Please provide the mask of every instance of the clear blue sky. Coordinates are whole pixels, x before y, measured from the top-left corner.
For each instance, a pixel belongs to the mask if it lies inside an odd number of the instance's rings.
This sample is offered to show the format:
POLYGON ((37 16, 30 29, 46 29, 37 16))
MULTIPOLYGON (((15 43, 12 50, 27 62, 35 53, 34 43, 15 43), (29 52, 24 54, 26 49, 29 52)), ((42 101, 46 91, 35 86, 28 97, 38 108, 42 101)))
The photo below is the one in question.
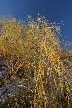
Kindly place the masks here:
POLYGON ((63 20, 65 25, 60 27, 62 28, 61 29, 63 37, 66 36, 68 36, 66 40, 70 42, 72 42, 72 0, 0 0, 0 16, 5 15, 6 15, 6 13, 14 16, 18 19, 26 20, 25 19, 25 18, 29 13, 31 14, 33 18, 37 17, 37 13, 40 13, 41 15, 45 15, 47 20, 49 20, 51 22, 58 22, 62 20, 63 20), (45 8, 44 12, 42 14, 41 8, 45 7, 43 8, 45 8))

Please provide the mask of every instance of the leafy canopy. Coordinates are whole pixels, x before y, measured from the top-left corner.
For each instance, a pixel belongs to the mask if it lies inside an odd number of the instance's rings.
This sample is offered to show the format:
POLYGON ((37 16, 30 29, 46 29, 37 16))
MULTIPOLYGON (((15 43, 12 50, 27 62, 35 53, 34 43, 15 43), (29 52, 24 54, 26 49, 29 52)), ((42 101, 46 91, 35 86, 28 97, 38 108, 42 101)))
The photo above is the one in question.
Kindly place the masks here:
POLYGON ((69 71, 72 71, 72 51, 65 48, 66 44, 66 42, 64 47, 61 46, 61 42, 59 37, 60 35, 60 27, 55 24, 56 23, 51 24, 46 20, 44 16, 40 16, 38 12, 38 17, 34 20, 29 14, 27 18, 27 23, 22 21, 17 21, 16 18, 15 18, 11 16, 0 18, 0 61, 4 60, 6 64, 6 68, 2 76, 1 77, 1 89, 5 91, 1 95, 2 102, 2 106, 5 105, 8 107, 20 107, 20 104, 24 108, 30 107, 35 108, 47 108, 58 107, 62 108, 63 107, 67 108, 71 108, 71 103, 72 99, 71 98, 72 93, 71 95, 72 85, 71 87, 72 81, 72 73, 69 71), (2 97, 5 96, 5 101, 2 97), (17 91, 13 90, 15 89, 16 87, 17 91), (12 93, 12 90, 16 91, 12 93), (18 82, 17 84, 15 83, 18 82), (5 102, 2 101, 4 100, 5 102))

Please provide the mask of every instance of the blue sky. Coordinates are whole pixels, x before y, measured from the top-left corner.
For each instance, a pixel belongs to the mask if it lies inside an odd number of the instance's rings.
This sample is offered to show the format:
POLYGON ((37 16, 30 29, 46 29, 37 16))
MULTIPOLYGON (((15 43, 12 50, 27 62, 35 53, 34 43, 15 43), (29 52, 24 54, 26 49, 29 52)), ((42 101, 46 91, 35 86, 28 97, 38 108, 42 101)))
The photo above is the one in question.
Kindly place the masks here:
POLYGON ((18 20, 19 19, 25 20, 25 18, 29 13, 31 14, 33 18, 37 17, 37 13, 40 13, 41 15, 45 15, 46 19, 50 21, 51 22, 60 22, 62 19, 64 22, 64 26, 61 26, 62 35, 63 37, 67 36, 66 41, 72 42, 72 0, 0 0, 0 16, 8 14, 11 15, 15 16, 18 20), (45 9, 43 13, 42 14, 41 8, 44 8, 45 9))

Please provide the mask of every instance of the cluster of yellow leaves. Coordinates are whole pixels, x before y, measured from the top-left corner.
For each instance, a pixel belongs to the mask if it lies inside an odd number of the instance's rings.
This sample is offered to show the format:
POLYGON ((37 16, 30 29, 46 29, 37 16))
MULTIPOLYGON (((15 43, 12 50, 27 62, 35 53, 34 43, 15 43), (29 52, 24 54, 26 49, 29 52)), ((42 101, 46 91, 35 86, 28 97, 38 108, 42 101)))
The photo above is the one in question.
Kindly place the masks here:
MULTIPOLYGON (((51 27, 49 24, 50 23, 46 21, 45 17, 37 17, 37 19, 32 19, 32 17, 30 16, 28 16, 28 20, 29 20, 27 24, 22 24, 16 21, 16 19, 12 17, 13 18, 4 18, 2 21, 5 23, 0 27, 3 29, 4 33, 0 36, 0 58, 1 60, 3 56, 5 60, 7 65, 7 70, 11 76, 11 79, 14 79, 18 72, 20 68, 28 69, 28 71, 24 72, 26 71, 22 72, 26 75, 26 74, 30 76, 29 78, 27 77, 29 83, 34 83, 35 85, 35 87, 31 89, 33 89, 34 97, 33 96, 34 104, 34 108, 47 108, 50 102, 51 102, 52 106, 49 107, 53 108, 51 107, 56 107, 57 103, 56 104, 54 103, 58 92, 61 92, 59 93, 61 97, 61 95, 64 85, 63 85, 64 83, 62 82, 68 83, 67 88, 70 95, 69 96, 67 94, 68 99, 72 98, 70 97, 69 97, 71 94, 71 80, 67 81, 67 74, 66 76, 67 70, 64 65, 64 60, 66 59, 66 61, 65 62, 68 63, 68 67, 69 69, 71 65, 72 67, 72 62, 67 59, 68 57, 69 59, 69 54, 72 58, 72 52, 64 49, 61 47, 59 38, 54 34, 57 32, 60 34, 60 28, 57 26, 52 25, 51 27), (62 58, 64 53, 65 59, 63 60, 62 58), (31 77, 31 75, 32 74, 35 76, 31 77), (55 30, 55 32, 53 30, 54 28, 55 30), (70 85, 70 89, 69 87, 68 85, 70 85), (33 67, 33 72, 32 70, 33 67), (63 79, 62 77, 63 75, 63 79), (51 101, 50 99, 51 97, 51 101)), ((23 81, 27 80, 23 77, 20 82, 23 81)), ((6 81, 7 79, 7 75, 5 79, 6 81)), ((70 108, 70 105, 68 105, 69 107, 70 108)), ((72 77, 71 75, 70 77, 72 77)))

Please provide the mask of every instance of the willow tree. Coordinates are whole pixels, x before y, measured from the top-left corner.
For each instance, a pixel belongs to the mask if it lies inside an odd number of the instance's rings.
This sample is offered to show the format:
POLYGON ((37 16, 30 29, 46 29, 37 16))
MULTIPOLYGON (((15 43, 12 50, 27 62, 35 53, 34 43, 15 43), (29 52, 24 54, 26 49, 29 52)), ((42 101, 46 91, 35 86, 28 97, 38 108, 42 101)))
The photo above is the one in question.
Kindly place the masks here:
MULTIPOLYGON (((44 16, 40 16, 38 13, 38 17, 35 19, 34 19, 29 15, 26 23, 22 21, 18 21, 13 17, 4 17, 0 19, 1 23, 1 27, 0 46, 0 60, 4 60, 6 63, 6 69, 5 74, 2 80, 2 88, 4 88, 6 95, 6 105, 9 107, 21 107, 21 106, 25 108, 27 107, 30 108, 57 108, 55 107, 63 108, 63 107, 67 108, 71 108, 71 101, 72 101, 71 97, 72 93, 71 92, 72 88, 71 86, 72 82, 71 77, 72 79, 72 75, 70 71, 72 71, 72 51, 67 49, 66 48, 61 46, 61 43, 59 38, 60 34, 60 27, 55 25, 54 22, 52 25, 46 20, 44 16), (8 82, 9 80, 9 86, 7 86, 8 82), (12 92, 13 88, 14 90, 13 94, 12 92), (16 90, 15 92, 15 88, 17 86, 16 90), (18 82, 16 85, 15 82, 18 82), (10 94, 10 98, 9 96, 10 94), (13 101, 14 99, 14 103, 13 101)), ((2 101, 2 105, 4 104, 2 101)))

